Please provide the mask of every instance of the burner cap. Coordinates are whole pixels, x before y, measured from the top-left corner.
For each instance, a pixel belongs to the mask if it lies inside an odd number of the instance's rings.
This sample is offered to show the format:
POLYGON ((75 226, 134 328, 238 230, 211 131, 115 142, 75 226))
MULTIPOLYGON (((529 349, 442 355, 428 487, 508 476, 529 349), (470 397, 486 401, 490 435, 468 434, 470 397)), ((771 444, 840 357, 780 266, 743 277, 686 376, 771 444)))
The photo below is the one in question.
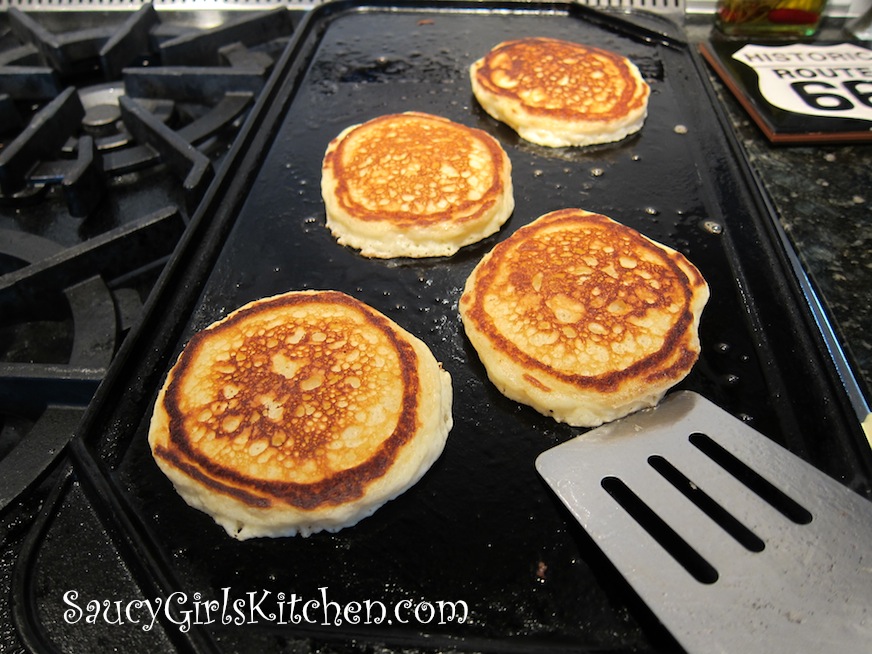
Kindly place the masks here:
POLYGON ((99 132, 103 128, 110 127, 121 118, 121 111, 117 104, 103 104, 87 108, 82 122, 83 126, 88 133, 99 132))

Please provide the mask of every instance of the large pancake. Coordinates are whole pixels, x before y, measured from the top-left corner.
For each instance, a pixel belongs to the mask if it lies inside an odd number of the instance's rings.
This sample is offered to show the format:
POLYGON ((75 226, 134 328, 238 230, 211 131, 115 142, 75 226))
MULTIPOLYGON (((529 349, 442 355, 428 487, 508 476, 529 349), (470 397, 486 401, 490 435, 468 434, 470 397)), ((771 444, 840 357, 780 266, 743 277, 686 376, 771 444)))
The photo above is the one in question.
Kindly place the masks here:
POLYGON ((699 355, 698 323, 709 294, 708 286, 698 270, 683 255, 604 216, 577 209, 562 209, 545 215, 520 229, 485 256, 469 277, 459 304, 464 328, 494 384, 502 393, 562 422, 578 426, 595 426, 659 402, 665 392, 688 374, 699 355))
POLYGON ((298 291, 252 302, 193 336, 172 368, 156 402, 148 438, 156 462, 189 504, 209 514, 231 535, 239 539, 261 536, 307 535, 320 530, 336 531, 359 521, 418 481, 441 453, 451 426, 451 380, 424 343, 375 310, 344 294, 332 291, 298 291))
POLYGON ((650 89, 633 63, 625 57, 603 49, 551 38, 533 37, 500 43, 470 67, 470 76, 473 93, 487 113, 510 126, 525 140, 547 147, 579 146, 618 141, 642 128, 646 116, 650 89))
POLYGON ((486 133, 437 116, 416 112, 381 116, 345 129, 329 144, 322 163, 322 196, 325 202, 327 226, 340 243, 358 249, 364 256, 381 258, 447 256, 496 232, 511 214, 514 207, 510 160, 497 141, 486 133))

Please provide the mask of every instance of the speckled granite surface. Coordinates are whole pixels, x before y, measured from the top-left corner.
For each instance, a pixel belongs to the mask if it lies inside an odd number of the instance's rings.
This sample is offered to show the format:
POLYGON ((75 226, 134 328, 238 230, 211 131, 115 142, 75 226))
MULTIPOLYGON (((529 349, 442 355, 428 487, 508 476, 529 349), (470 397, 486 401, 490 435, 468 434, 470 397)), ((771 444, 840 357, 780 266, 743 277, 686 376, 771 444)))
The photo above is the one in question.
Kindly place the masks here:
MULTIPOLYGON (((872 400, 872 143, 824 146, 775 146, 770 143, 731 94, 713 75, 712 81, 721 98, 750 163, 766 190, 805 270, 816 288, 867 398, 872 400)), ((694 42, 710 37, 710 28, 706 22, 692 21, 685 26, 689 38, 694 42)), ((822 34, 822 38, 840 38, 840 24, 828 24, 822 34)))

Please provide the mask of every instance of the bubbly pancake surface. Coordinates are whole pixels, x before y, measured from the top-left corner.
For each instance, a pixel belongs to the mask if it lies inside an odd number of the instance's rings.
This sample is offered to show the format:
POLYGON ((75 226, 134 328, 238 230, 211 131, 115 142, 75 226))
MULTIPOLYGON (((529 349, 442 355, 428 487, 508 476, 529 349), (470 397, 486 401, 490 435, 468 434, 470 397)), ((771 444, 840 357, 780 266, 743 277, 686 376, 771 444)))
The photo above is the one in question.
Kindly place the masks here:
POLYGON ((345 129, 329 144, 322 163, 322 194, 325 204, 328 227, 340 243, 360 250, 364 256, 380 258, 446 256, 497 231, 514 209, 510 160, 497 141, 486 133, 437 116, 417 112, 381 116, 345 129))
POLYGON ((188 502, 212 515, 230 534, 238 538, 312 533, 321 529, 333 530, 353 524, 415 483, 442 451, 451 423, 451 381, 422 342, 367 305, 339 292, 292 292, 247 305, 192 337, 170 373, 155 408, 149 438, 155 459, 188 502))
POLYGON ((470 67, 470 78, 473 92, 482 107, 493 117, 508 124, 524 139, 548 147, 578 146, 617 141, 641 129, 646 116, 650 89, 635 65, 627 58, 610 51, 552 38, 533 37, 500 43, 470 67))
POLYGON ((468 279, 460 303, 462 322, 492 381, 504 394, 560 421, 579 426, 594 426, 656 403, 668 389, 688 374, 699 354, 698 321, 709 294, 708 287, 698 270, 682 255, 606 217, 577 209, 566 209, 544 215, 496 246, 478 265, 468 279))

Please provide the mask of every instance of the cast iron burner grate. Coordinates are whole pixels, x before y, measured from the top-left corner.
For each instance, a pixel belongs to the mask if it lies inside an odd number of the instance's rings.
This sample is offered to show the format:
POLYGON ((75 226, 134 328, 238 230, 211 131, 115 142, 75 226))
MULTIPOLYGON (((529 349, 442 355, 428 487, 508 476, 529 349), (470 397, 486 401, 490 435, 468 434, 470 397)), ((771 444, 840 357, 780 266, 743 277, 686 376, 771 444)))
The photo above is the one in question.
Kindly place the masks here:
POLYGON ((6 201, 27 200, 35 191, 59 184, 66 195, 71 216, 87 216, 101 200, 106 178, 132 172, 162 161, 183 184, 187 209, 195 207, 215 173, 210 158, 198 149, 241 117, 264 82, 273 60, 263 52, 251 52, 247 46, 271 41, 291 32, 289 13, 281 9, 262 13, 207 32, 184 34, 161 41, 151 38, 161 19, 151 5, 146 5, 112 31, 94 28, 75 30, 60 37, 42 27, 37 21, 15 8, 8 10, 11 32, 22 43, 1 59, 0 78, 5 93, 0 97, 1 125, 23 125, 20 133, 0 151, 0 193, 6 201), (20 111, 21 103, 37 101, 38 109, 26 119, 20 111), (128 67, 132 63, 149 64, 156 59, 160 64, 128 67), (85 86, 69 85, 74 80, 85 80, 85 86), (95 78, 103 83, 88 83, 95 78))
POLYGON ((149 5, 124 16, 95 13, 65 14, 63 22, 9 8, 0 24, 0 512, 47 472, 71 436, 128 328, 134 323, 162 267, 166 263, 293 29, 287 9, 235 13, 209 28, 195 27, 172 12, 159 12, 149 5))

